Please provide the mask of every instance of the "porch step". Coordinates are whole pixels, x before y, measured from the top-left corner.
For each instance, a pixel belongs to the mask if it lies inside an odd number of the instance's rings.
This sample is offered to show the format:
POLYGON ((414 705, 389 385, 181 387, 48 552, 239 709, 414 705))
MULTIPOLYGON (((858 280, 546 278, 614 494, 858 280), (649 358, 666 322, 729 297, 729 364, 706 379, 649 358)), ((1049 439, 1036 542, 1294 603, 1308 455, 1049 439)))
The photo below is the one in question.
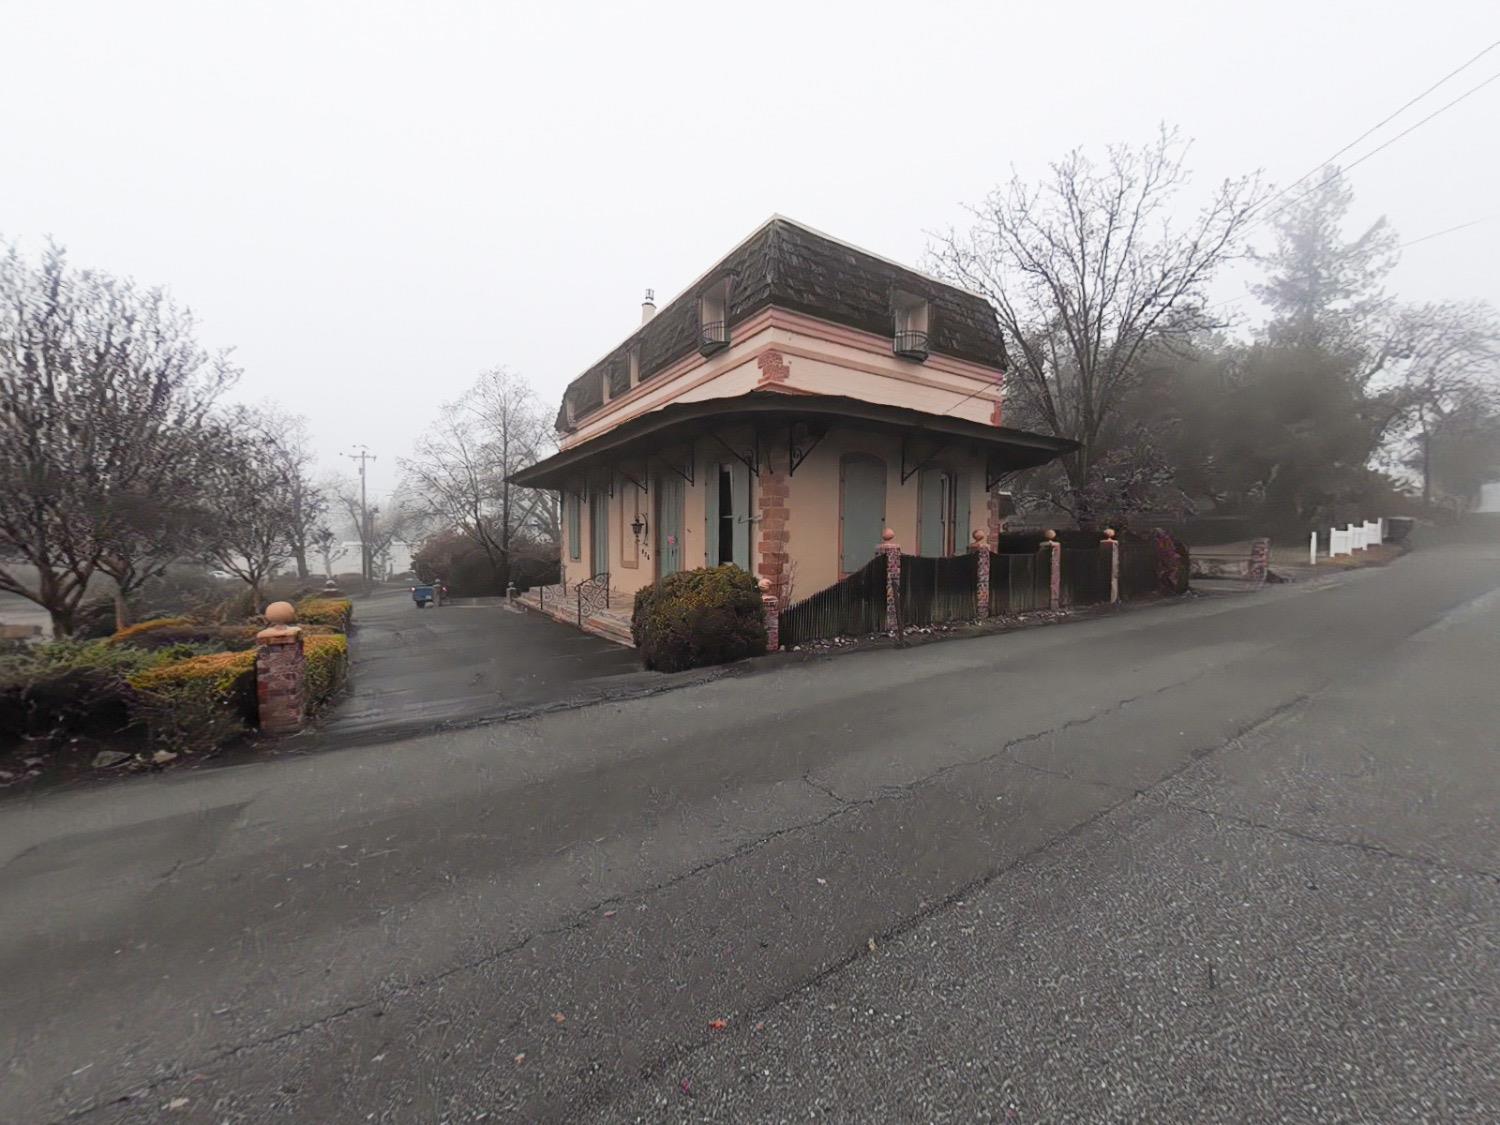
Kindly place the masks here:
MULTIPOLYGON (((518 596, 518 604, 552 617, 557 621, 577 627, 577 602, 564 593, 558 585, 543 588, 533 588, 518 596)), ((582 630, 626 647, 635 647, 631 635, 629 614, 623 610, 608 609, 599 611, 584 620, 582 630)), ((611 600, 623 603, 627 600, 624 594, 611 592, 611 600)))

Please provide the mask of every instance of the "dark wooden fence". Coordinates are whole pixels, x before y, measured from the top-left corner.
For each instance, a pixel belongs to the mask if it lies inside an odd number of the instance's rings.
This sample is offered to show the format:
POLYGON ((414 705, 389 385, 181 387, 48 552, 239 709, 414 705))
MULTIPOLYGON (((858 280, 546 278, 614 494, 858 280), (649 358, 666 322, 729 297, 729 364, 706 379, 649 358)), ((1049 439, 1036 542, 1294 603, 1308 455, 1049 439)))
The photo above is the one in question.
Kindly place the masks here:
POLYGON ((866 566, 827 588, 795 604, 781 614, 779 620, 779 639, 782 646, 787 648, 816 639, 828 639, 838 636, 862 636, 886 630, 886 560, 878 554, 866 566))
POLYGON ((1119 593, 1122 600, 1129 600, 1153 595, 1159 591, 1157 549, 1153 543, 1123 542, 1120 548, 1119 593))
POLYGON ((1106 550, 1097 546, 1061 549, 1061 605, 1065 607, 1096 604, 1110 601, 1110 561, 1106 550))
POLYGON ((900 613, 902 627, 917 627, 963 620, 973 620, 977 613, 977 559, 971 551, 959 555, 940 557, 905 555, 901 556, 900 613))
POLYGON ((989 612, 991 616, 1007 615, 1048 608, 1050 598, 1050 562, 1034 549, 1027 553, 990 553, 990 593, 989 612))

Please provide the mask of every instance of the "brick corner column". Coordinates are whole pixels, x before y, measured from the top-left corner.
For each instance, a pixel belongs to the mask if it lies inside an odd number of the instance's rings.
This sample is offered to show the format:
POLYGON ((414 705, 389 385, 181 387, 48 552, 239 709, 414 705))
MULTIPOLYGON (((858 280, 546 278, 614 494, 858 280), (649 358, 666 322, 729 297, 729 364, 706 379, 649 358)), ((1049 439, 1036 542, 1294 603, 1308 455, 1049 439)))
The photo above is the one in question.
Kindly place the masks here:
POLYGON ((789 516, 790 477, 788 473, 775 471, 771 466, 768 459, 761 465, 757 480, 757 507, 759 538, 756 547, 756 577, 770 582, 770 592, 781 602, 789 597, 791 576, 789 548, 790 537, 789 516))
POLYGON ((1114 529, 1106 528, 1103 533, 1104 537, 1101 543, 1101 549, 1107 550, 1109 561, 1109 603, 1114 604, 1120 602, 1119 579, 1119 544, 1114 529))
POLYGON ((887 527, 882 533, 882 542, 876 547, 877 553, 885 557, 886 569, 886 613, 888 634, 900 642, 903 632, 900 617, 900 596, 901 548, 895 541, 895 532, 887 527))
POLYGON ((275 735, 296 733, 302 729, 305 715, 305 683, 306 661, 301 629, 295 626, 276 625, 257 633, 256 684, 259 729, 264 733, 275 735))
POLYGON ((762 577, 758 583, 760 591, 767 637, 767 653, 779 651, 779 599, 772 591, 772 584, 769 578, 762 577))
POLYGON ((1041 549, 1049 556, 1049 609, 1056 611, 1060 608, 1061 594, 1061 545, 1056 538, 1056 530, 1049 529, 1044 532, 1044 541, 1041 549))
POLYGON ((976 613, 979 618, 989 617, 990 593, 990 577, 991 553, 984 529, 976 529, 973 533, 970 549, 975 554, 976 564, 976 613))

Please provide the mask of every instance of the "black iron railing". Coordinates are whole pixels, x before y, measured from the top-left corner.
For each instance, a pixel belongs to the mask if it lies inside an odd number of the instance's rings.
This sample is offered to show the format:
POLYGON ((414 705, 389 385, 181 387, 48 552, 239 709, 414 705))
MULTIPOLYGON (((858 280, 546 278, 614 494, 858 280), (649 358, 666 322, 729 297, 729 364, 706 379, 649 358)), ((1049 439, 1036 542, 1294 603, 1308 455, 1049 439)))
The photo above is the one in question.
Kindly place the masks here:
POLYGON ((919 359, 926 359, 929 353, 928 333, 919 331, 900 331, 893 334, 893 353, 906 358, 919 359))
POLYGON ((700 340, 699 349, 701 353, 706 355, 726 347, 729 341, 728 327, 727 322, 720 321, 702 324, 700 331, 700 340))
POLYGON ((609 586, 610 576, 608 572, 601 572, 574 586, 577 604, 577 622, 581 629, 586 619, 601 609, 609 609, 609 586))

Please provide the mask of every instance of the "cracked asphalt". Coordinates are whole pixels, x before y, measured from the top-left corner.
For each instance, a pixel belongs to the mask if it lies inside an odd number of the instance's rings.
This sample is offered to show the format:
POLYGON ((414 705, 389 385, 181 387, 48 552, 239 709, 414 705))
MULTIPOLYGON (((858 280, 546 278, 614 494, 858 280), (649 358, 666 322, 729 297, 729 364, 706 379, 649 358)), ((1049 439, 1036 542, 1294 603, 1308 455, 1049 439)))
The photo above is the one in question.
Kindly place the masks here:
POLYGON ((855 1120, 1464 1121, 1500 1118, 1500 787, 1495 730, 1500 729, 1500 529, 1479 521, 1390 565, 1332 581, 1129 611, 1079 624, 784 666, 657 695, 480 728, 18 802, 0 810, 0 1120, 125 1121, 855 1120))

